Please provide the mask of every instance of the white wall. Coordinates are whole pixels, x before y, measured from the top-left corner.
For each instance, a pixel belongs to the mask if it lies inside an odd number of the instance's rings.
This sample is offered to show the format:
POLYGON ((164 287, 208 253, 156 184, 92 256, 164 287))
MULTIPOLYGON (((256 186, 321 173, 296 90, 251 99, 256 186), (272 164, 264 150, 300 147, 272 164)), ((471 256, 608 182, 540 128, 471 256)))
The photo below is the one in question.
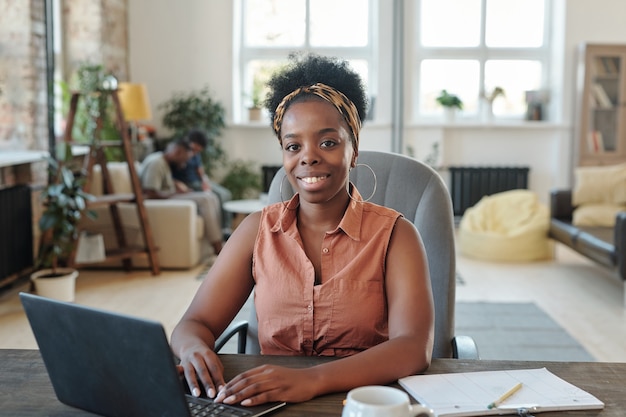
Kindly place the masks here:
POLYGON ((156 105, 168 99, 176 92, 187 91, 208 86, 227 109, 231 109, 232 73, 232 31, 233 9, 231 0, 129 0, 129 65, 130 81, 147 83, 156 126, 160 128, 162 112, 156 110, 156 105))
MULTIPOLYGON (((444 165, 526 165, 531 167, 530 186, 546 203, 550 188, 568 186, 570 182, 573 126, 578 117, 574 114, 575 92, 575 53, 578 44, 584 41, 626 43, 626 0, 553 0, 557 14, 553 28, 552 42, 558 46, 555 51, 556 64, 551 69, 553 101, 550 111, 551 123, 516 123, 489 125, 408 125, 405 130, 405 143, 416 149, 416 157, 422 158, 429 152, 432 141, 440 141, 442 148, 440 163, 444 165)), ((162 113, 156 106, 171 97, 174 92, 200 88, 208 85, 227 110, 227 118, 232 121, 233 51, 233 0, 129 0, 129 23, 130 73, 131 81, 147 83, 154 114, 154 123, 160 133, 165 134, 161 124, 162 113)), ((379 0, 380 43, 379 94, 377 98, 377 122, 365 124, 362 135, 362 149, 391 150, 391 100, 389 94, 391 87, 391 1, 379 0)), ((221 139, 231 157, 254 161, 260 164, 280 164, 281 158, 277 141, 267 123, 252 126, 230 124, 221 139)))

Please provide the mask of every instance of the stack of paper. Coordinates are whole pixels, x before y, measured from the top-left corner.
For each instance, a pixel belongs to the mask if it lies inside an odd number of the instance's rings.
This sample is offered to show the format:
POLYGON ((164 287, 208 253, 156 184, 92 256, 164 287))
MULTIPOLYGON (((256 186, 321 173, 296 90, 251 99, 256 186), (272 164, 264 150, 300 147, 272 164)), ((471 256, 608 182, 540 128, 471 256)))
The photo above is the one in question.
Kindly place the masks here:
POLYGON ((496 371, 408 376, 399 380, 400 385, 419 402, 433 409, 438 417, 447 416, 476 416, 510 414, 517 414, 519 409, 526 409, 531 412, 570 410, 602 409, 605 404, 589 393, 567 382, 553 374, 545 368, 540 369, 496 371), (496 408, 489 409, 488 406, 520 382, 523 386, 507 398, 496 408))

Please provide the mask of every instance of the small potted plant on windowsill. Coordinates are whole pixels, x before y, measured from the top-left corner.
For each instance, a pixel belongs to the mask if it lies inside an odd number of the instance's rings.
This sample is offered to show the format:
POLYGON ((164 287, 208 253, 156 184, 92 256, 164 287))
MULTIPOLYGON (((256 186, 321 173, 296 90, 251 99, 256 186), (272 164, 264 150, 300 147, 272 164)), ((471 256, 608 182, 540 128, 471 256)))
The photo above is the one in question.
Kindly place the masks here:
POLYGON ((260 121, 261 119, 263 100, 262 96, 263 92, 263 84, 261 80, 257 77, 255 77, 252 84, 252 90, 250 96, 251 104, 248 108, 248 121, 260 121))
POLYGON ((30 275, 37 294, 67 301, 74 301, 75 281, 78 274, 78 270, 67 267, 67 261, 76 250, 79 234, 78 225, 84 213, 92 217, 96 215, 86 209, 87 201, 94 198, 82 189, 86 177, 74 173, 65 163, 49 158, 49 183, 41 194, 43 202, 44 210, 39 222, 39 226, 42 236, 36 262, 37 271, 30 275))
POLYGON ((490 93, 482 92, 480 96, 484 99, 483 112, 485 121, 489 122, 493 120, 493 104, 496 98, 505 96, 505 92, 502 87, 496 86, 490 93))
POLYGON ((447 121, 453 121, 455 116, 455 111, 463 109, 463 103, 461 99, 456 95, 448 93, 448 91, 444 89, 436 99, 439 104, 445 108, 447 121))

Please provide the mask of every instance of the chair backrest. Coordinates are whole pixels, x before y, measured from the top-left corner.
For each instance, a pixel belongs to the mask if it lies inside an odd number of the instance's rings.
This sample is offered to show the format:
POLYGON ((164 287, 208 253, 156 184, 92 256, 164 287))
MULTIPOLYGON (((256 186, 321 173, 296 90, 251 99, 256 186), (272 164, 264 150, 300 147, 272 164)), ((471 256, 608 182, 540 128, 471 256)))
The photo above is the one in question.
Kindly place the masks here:
MULTIPOLYGON (((427 254, 435 308, 435 337, 433 354, 435 358, 452 357, 452 341, 454 334, 455 266, 454 222, 450 195, 446 186, 441 177, 430 167, 414 159, 398 154, 374 151, 359 151, 358 164, 368 164, 376 174, 376 189, 370 201, 399 211, 416 226, 423 240, 427 254)), ((374 192, 374 178, 372 173, 367 167, 357 166, 351 173, 351 179, 365 200, 374 192)), ((276 174, 271 184, 268 198, 269 204, 289 199, 293 195, 293 191, 288 181, 284 181, 281 197, 280 185, 285 175, 283 167, 276 174)), ((259 353, 257 334, 256 314, 252 308, 248 331, 247 353, 259 353)))

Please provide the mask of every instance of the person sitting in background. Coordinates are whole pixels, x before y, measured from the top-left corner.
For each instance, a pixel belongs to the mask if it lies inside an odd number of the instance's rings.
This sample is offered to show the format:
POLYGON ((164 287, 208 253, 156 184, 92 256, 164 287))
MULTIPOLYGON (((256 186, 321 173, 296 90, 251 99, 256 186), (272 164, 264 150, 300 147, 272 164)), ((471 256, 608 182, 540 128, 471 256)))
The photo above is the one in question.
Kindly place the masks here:
POLYGON ((183 167, 194 154, 190 145, 186 140, 177 140, 168 144, 164 152, 155 152, 147 156, 141 164, 139 175, 142 189, 147 198, 158 199, 167 199, 171 198, 193 200, 196 204, 198 211, 204 222, 205 234, 212 246, 216 255, 221 251, 223 244, 223 237, 220 218, 221 214, 221 206, 217 197, 212 192, 190 192, 188 187, 182 183, 174 180, 171 169, 171 165, 183 167))
POLYGON ((211 184, 208 177, 205 172, 202 159, 201 154, 207 146, 208 140, 204 132, 197 130, 192 130, 185 135, 184 139, 189 145, 192 152, 192 155, 186 163, 182 165, 173 163, 169 165, 174 179, 181 182, 194 191, 211 191, 211 184))
MULTIPOLYGON (((179 182, 194 191, 203 191, 207 192, 211 191, 216 194, 220 201, 220 207, 223 207, 223 202, 232 200, 232 193, 226 188, 218 184, 211 181, 205 172, 203 162, 201 155, 206 148, 208 143, 208 139, 205 133, 200 130, 191 130, 186 135, 184 139, 189 143, 193 154, 186 164, 182 166, 175 164, 170 164, 174 180, 179 182)), ((222 209, 222 227, 227 230, 230 225, 230 214, 226 212, 222 209)))
POLYGON ((197 396, 204 392, 218 402, 252 405, 274 401, 301 402, 326 393, 346 391, 362 385, 391 383, 401 377, 421 372, 428 367, 432 354, 434 331, 433 301, 425 250, 417 229, 397 211, 365 201, 349 179, 349 171, 357 166, 360 127, 367 111, 367 96, 360 77, 344 61, 312 55, 293 61, 269 81, 271 91, 266 102, 281 149, 286 178, 297 193, 289 200, 273 204, 247 216, 235 230, 203 281, 189 307, 172 333, 171 343, 192 394, 197 396), (219 356, 214 351, 215 340, 225 329, 246 301, 253 289, 258 323, 258 336, 262 354, 282 355, 335 356, 340 359, 312 367, 297 369, 266 365, 249 370, 226 382, 219 356))

